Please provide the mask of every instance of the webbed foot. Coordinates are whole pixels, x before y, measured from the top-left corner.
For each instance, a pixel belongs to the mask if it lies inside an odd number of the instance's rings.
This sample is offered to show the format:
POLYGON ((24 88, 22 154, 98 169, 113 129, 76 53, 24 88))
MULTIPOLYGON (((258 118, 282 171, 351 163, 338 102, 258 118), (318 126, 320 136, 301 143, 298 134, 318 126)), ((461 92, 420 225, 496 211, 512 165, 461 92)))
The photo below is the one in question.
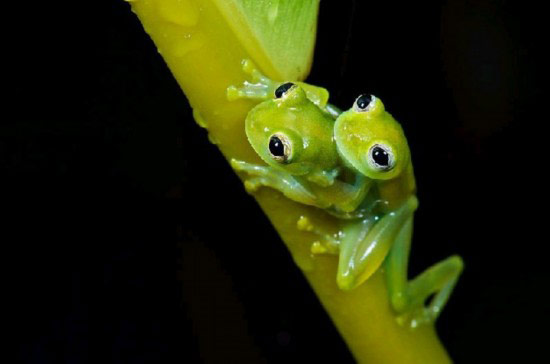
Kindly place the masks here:
MULTIPOLYGON (((241 87, 233 85, 229 86, 226 91, 226 96, 229 101, 234 101, 242 98, 263 101, 275 97, 275 90, 285 82, 274 81, 261 73, 253 62, 249 59, 242 60, 242 69, 244 73, 250 76, 250 80, 244 81, 241 87)), ((314 103, 330 115, 335 118, 342 112, 333 105, 328 104, 329 93, 326 89, 305 83, 296 81, 292 81, 304 89, 308 98, 314 103)))
POLYGON ((310 191, 297 179, 289 173, 266 166, 257 165, 233 159, 229 162, 235 170, 246 173, 252 177, 245 181, 245 188, 249 193, 253 193, 263 186, 270 187, 283 193, 285 196, 294 201, 308 205, 324 208, 325 206, 320 206, 321 203, 314 194, 310 191))
POLYGON ((395 259, 401 252, 392 252, 392 257, 388 263, 387 268, 389 268, 387 272, 391 303, 394 310, 398 315, 397 319, 400 324, 414 328, 426 324, 431 324, 439 317, 453 290, 463 269, 463 261, 459 256, 455 255, 435 264, 427 269, 411 281, 407 281, 404 274, 404 270, 396 265, 392 265, 391 259, 395 259), (433 297, 427 302, 432 295, 433 297))
POLYGON ((408 311, 397 316, 396 321, 402 326, 414 329, 420 326, 429 324, 434 322, 435 318, 430 313, 428 309, 422 306, 408 311))
POLYGON ((419 323, 435 321, 442 311, 452 292, 464 267, 463 259, 457 255, 453 255, 431 266, 411 281, 407 289, 409 298, 412 305, 419 304, 423 307, 422 315, 416 319, 419 323), (433 294, 433 298, 425 305, 425 301, 433 294))
POLYGON ((337 237, 338 234, 329 234, 318 229, 315 226, 310 219, 305 216, 300 216, 297 222, 297 229, 301 231, 305 231, 310 232, 316 235, 322 239, 320 240, 314 241, 311 247, 311 253, 315 255, 322 254, 338 254, 339 248, 339 241, 337 237))
POLYGON ((243 72, 250 76, 250 81, 245 81, 241 87, 237 87, 232 85, 227 88, 226 94, 228 101, 233 101, 241 98, 261 100, 266 100, 272 97, 276 88, 280 83, 274 81, 266 77, 259 71, 251 60, 246 59, 242 61, 242 68, 243 72))

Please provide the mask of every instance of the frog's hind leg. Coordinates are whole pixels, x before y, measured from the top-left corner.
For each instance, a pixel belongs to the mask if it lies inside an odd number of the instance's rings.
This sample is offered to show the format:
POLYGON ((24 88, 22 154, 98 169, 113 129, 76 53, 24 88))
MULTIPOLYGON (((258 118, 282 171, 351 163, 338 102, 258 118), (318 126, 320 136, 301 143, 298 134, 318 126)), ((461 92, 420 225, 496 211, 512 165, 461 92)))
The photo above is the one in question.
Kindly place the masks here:
POLYGON ((389 295, 391 304, 396 313, 400 315, 399 319, 402 323, 407 322, 412 328, 421 324, 434 322, 441 312, 454 288, 463 268, 463 263, 461 258, 455 255, 435 264, 409 282, 407 278, 408 261, 412 234, 412 216, 406 223, 396 238, 395 244, 392 248, 385 263, 389 295), (431 295, 434 295, 426 307, 425 302, 431 295))
POLYGON ((411 216, 406 222, 396 237, 395 242, 386 259, 385 263, 388 291, 391 304, 395 311, 401 314, 408 306, 407 291, 408 279, 407 275, 412 235, 413 217, 411 216))
POLYGON ((436 263, 411 281, 408 286, 408 294, 412 307, 419 305, 423 305, 426 299, 433 294, 435 294, 428 305, 422 311, 421 316, 414 319, 417 321, 411 321, 411 325, 416 325, 426 322, 430 323, 436 320, 447 302, 454 288, 463 269, 463 262, 460 256, 454 255, 440 262, 436 263))
POLYGON ((343 230, 343 236, 340 246, 340 257, 337 276, 337 282, 340 289, 347 290, 353 289, 368 279, 383 263, 406 222, 412 215, 418 204, 416 197, 412 196, 399 207, 393 211, 381 217, 374 215, 360 223, 350 221, 343 230))

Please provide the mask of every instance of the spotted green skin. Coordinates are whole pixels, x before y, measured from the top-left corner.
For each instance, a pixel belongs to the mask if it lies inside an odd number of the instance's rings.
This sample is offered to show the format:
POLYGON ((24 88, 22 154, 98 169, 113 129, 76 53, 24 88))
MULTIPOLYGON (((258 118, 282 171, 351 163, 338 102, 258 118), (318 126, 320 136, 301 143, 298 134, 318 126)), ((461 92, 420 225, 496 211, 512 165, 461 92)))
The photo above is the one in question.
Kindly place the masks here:
MULTIPOLYGON (((323 242, 312 245, 312 253, 331 253, 340 255, 336 280, 339 287, 344 290, 353 289, 365 281, 381 266, 385 268, 390 301, 400 323, 413 327, 432 322, 437 318, 447 301, 463 268, 463 262, 459 256, 452 256, 432 266, 411 281, 406 277, 412 235, 413 215, 418 205, 415 193, 416 189, 409 147, 401 125, 386 111, 381 100, 375 97, 367 110, 361 110, 355 105, 343 113, 327 103, 328 91, 310 85, 296 84, 280 98, 265 94, 265 100, 250 111, 245 122, 245 129, 250 144, 267 165, 257 165, 235 160, 230 161, 234 168, 249 175, 244 185, 250 193, 263 186, 276 189, 292 200, 322 209, 341 219, 341 231, 335 235, 329 235, 313 225, 303 216, 297 226, 320 237, 323 242), (373 145, 383 145, 392 151, 394 166, 387 170, 375 169, 367 156, 373 145), (284 136, 290 149, 289 158, 283 162, 274 158, 269 149, 269 140, 273 135, 284 136), (316 93, 326 96, 322 102, 316 93), (426 299, 433 294, 433 298, 425 305, 426 299)), ((244 86, 247 97, 255 93, 244 86)), ((272 91, 277 84, 270 80, 272 91)))

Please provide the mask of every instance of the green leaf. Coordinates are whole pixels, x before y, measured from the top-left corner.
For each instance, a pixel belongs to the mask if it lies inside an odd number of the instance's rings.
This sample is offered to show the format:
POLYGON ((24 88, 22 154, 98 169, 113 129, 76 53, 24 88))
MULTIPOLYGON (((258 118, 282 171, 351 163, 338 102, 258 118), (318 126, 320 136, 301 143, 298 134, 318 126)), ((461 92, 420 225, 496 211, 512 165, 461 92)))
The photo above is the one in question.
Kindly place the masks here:
POLYGON ((319 0, 215 0, 215 2, 229 24, 249 54, 253 56, 255 61, 270 77, 282 80, 303 80, 307 75, 311 66, 316 33, 316 28, 319 0))

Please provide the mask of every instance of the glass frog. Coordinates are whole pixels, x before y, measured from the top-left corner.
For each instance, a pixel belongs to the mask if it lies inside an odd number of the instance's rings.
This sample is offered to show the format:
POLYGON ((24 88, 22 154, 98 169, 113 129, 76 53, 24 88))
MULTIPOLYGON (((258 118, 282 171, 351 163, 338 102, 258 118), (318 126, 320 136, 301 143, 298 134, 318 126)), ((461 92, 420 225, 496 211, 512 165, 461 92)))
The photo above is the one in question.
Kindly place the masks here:
POLYGON ((310 223, 307 217, 300 217, 297 228, 315 233, 321 240, 312 244, 312 252, 338 254, 339 260, 336 282, 343 291, 353 289, 369 278, 380 266, 385 269, 390 302, 400 321, 414 327, 420 324, 432 322, 437 318, 448 299, 463 268, 460 256, 452 256, 432 266, 411 281, 406 276, 412 236, 413 215, 418 205, 413 169, 408 144, 401 126, 385 109, 381 100, 374 96, 360 95, 349 110, 342 112, 328 103, 328 92, 322 88, 298 82, 276 83, 264 77, 248 63, 244 62, 244 70, 253 75, 253 83, 245 83, 242 89, 228 88, 228 98, 244 97, 265 99, 247 114, 245 125, 246 134, 252 147, 267 165, 258 165, 236 160, 231 161, 233 168, 251 176, 245 182, 246 189, 251 193, 263 186, 275 189, 294 201, 320 208, 340 219, 342 229, 335 235, 324 233, 310 223), (429 303, 424 303, 433 295, 429 303))

